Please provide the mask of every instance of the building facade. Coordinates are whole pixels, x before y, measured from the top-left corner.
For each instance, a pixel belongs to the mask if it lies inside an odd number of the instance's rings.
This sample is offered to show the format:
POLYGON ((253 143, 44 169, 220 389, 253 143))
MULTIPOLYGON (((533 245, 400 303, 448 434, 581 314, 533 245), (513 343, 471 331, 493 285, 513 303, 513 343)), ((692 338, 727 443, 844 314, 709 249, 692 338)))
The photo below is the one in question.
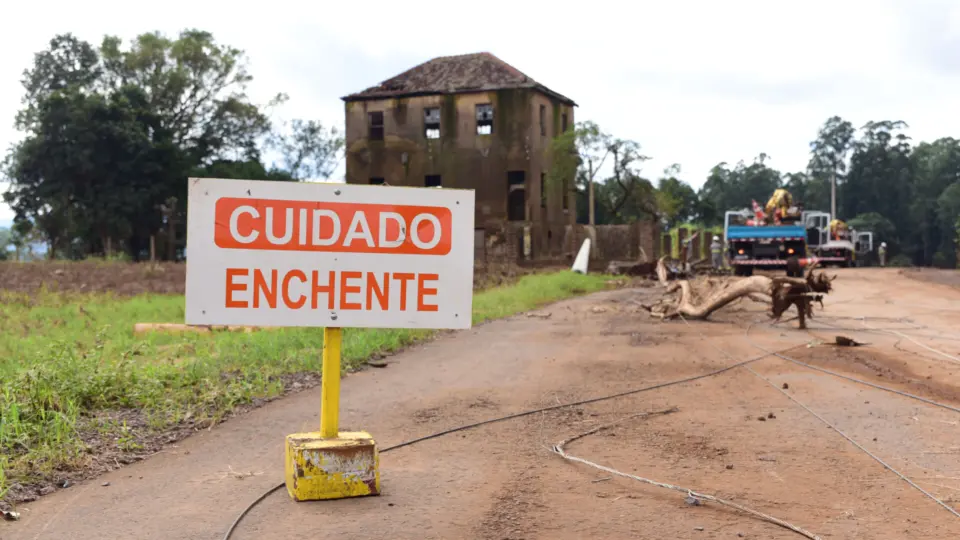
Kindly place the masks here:
POLYGON ((562 238, 563 228, 576 222, 574 179, 550 176, 552 139, 574 126, 574 101, 540 84, 489 53, 435 58, 370 88, 345 97, 346 139, 346 178, 348 183, 475 189, 476 198, 476 228, 499 228, 506 222, 524 222, 540 225, 536 229, 549 237, 562 238))

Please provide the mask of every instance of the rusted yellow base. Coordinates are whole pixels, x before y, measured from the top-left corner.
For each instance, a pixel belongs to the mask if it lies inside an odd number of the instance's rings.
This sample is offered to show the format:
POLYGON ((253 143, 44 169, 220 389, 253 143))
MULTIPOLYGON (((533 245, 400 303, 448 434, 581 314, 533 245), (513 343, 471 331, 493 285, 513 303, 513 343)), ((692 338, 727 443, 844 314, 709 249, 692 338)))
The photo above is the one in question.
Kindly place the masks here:
POLYGON ((374 439, 367 432, 341 432, 337 439, 323 439, 319 432, 288 434, 286 441, 285 476, 288 493, 296 501, 336 499, 380 494, 379 454, 374 439))

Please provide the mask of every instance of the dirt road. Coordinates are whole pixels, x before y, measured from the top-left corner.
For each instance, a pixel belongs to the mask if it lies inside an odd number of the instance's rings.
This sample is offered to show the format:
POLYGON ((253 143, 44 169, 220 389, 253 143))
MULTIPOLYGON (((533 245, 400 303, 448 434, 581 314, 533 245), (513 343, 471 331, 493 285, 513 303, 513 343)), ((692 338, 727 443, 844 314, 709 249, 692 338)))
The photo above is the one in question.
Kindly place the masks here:
MULTIPOLYGON (((557 410, 450 435, 381 455, 383 496, 321 503, 293 503, 283 490, 269 497, 246 517, 233 538, 460 539, 698 538, 801 538, 795 533, 713 503, 687 505, 684 495, 562 460, 549 448, 563 439, 638 412, 678 408, 676 413, 632 420, 568 444, 568 453, 627 473, 721 497, 782 519, 828 539, 944 539, 960 537, 960 519, 866 454, 867 450, 951 508, 960 508, 960 413, 768 357, 750 364, 712 377, 588 405, 557 410), (808 408, 861 445, 862 451, 803 407, 808 408)), ((794 347, 786 356, 960 408, 960 288, 905 278, 894 270, 840 270, 835 292, 804 333, 791 322, 770 326, 759 305, 747 302, 716 314, 714 322, 654 322, 633 303, 654 289, 620 290, 579 299, 447 337, 391 358, 390 366, 352 375, 343 382, 342 427, 370 430, 384 446, 458 425, 519 411, 629 390, 704 373, 762 354, 754 344, 774 351, 794 347), (863 347, 839 348, 815 344, 841 334, 869 344, 863 347)), ((282 480, 283 436, 317 424, 319 389, 286 398, 189 439, 152 458, 22 507, 22 521, 0 524, 2 540, 45 538, 219 539, 239 512, 260 494, 282 480)))

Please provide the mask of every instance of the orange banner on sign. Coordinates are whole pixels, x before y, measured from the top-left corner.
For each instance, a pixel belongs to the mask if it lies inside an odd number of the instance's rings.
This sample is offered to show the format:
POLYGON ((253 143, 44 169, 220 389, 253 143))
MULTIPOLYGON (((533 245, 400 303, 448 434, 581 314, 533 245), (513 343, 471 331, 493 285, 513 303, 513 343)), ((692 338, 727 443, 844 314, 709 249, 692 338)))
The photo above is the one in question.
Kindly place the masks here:
POLYGON ((230 249, 430 255, 447 255, 452 247, 452 214, 448 208, 404 205, 316 202, 223 197, 217 200, 215 207, 215 222, 214 241, 219 248, 230 249))

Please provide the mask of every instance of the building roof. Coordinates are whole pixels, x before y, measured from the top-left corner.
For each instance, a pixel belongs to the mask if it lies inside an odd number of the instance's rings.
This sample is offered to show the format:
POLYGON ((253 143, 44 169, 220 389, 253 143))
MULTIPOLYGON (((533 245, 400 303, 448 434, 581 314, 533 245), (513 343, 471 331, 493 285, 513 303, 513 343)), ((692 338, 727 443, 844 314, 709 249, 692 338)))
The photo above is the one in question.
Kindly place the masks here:
POLYGON ((416 66, 377 85, 356 93, 343 97, 344 102, 354 101, 423 95, 447 94, 523 88, 535 89, 572 106, 577 105, 571 99, 549 89, 534 80, 489 52, 483 52, 454 56, 438 57, 416 66))

